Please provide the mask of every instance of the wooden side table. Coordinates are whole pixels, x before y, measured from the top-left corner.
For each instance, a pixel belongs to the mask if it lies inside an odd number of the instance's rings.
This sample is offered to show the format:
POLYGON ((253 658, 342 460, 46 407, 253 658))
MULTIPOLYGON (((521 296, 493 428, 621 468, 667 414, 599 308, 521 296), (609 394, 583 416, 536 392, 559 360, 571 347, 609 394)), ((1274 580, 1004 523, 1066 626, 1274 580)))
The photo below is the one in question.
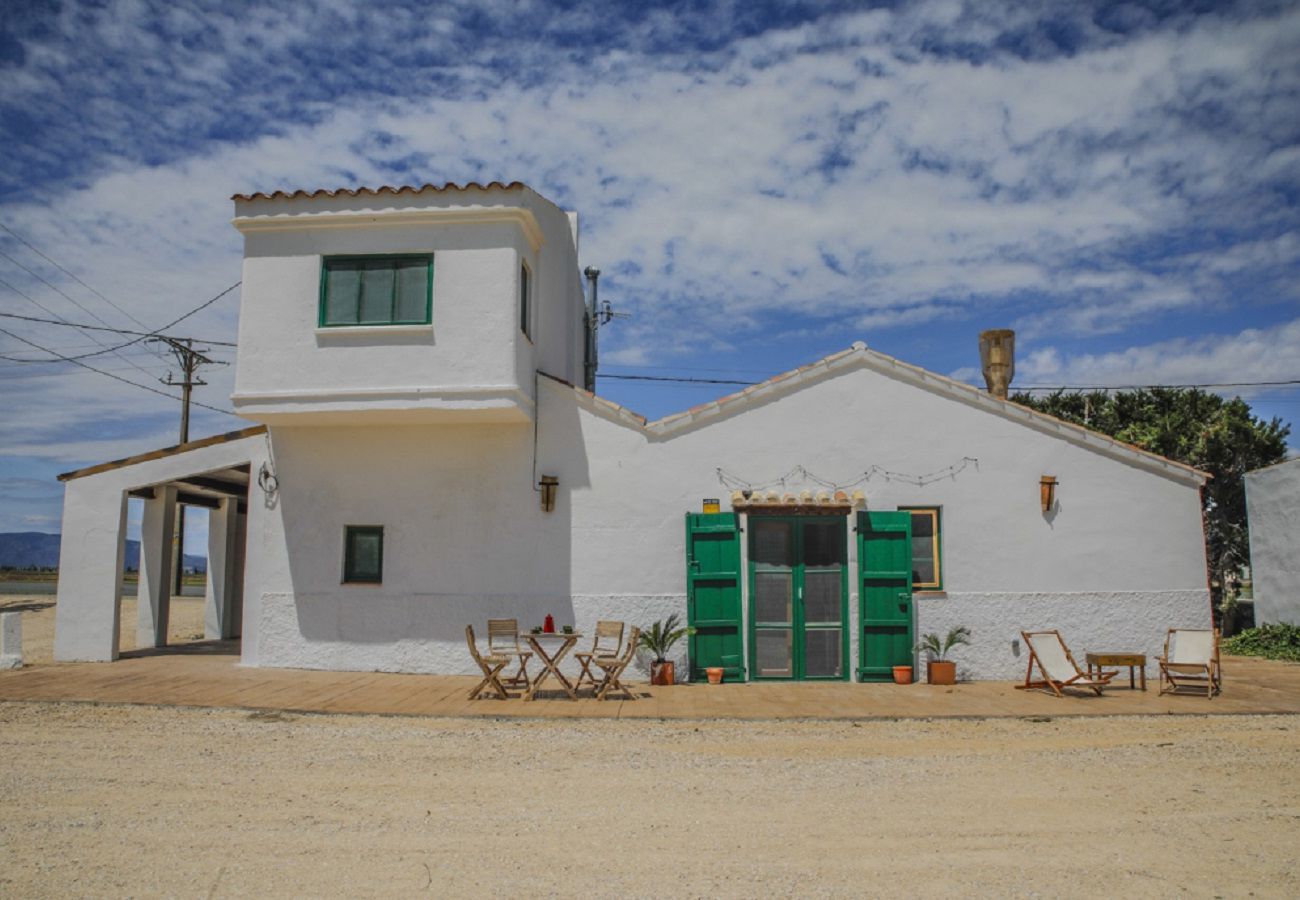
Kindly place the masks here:
POLYGON ((1136 689, 1135 669, 1140 673, 1141 691, 1147 691, 1145 668, 1146 664, 1146 655, 1136 653, 1096 653, 1088 652, 1086 656, 1086 662, 1090 676, 1095 674, 1099 676, 1104 666, 1128 666, 1130 677, 1130 690, 1136 689))

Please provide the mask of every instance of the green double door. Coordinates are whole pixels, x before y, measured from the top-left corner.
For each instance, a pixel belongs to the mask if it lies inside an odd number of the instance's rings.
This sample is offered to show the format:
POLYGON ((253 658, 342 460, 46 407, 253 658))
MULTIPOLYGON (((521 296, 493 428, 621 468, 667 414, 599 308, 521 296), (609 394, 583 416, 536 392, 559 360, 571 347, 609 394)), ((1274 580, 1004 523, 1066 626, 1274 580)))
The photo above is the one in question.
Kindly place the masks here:
POLYGON ((847 590, 847 548, 845 517, 784 517, 751 515, 748 520, 750 572, 750 650, 752 669, 755 679, 845 679, 848 673, 847 590))
POLYGON ((913 655, 911 515, 905 511, 859 512, 857 520, 859 573, 861 581, 859 594, 860 650, 859 679, 863 681, 891 681, 893 665, 912 665, 913 655))

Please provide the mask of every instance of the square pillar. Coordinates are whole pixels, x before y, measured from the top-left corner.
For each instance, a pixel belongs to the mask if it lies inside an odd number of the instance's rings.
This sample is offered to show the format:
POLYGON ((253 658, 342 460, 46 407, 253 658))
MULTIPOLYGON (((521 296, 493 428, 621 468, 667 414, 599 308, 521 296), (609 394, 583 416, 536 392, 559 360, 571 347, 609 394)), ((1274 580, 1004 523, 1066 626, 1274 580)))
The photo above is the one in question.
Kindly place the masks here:
POLYGON ((65 488, 56 611, 54 657, 58 661, 113 661, 119 656, 120 597, 122 592, 128 495, 116 484, 91 476, 66 482, 65 488))
POLYGON ((222 640, 238 637, 242 578, 242 516, 238 511, 238 502, 234 497, 221 500, 220 508, 209 511, 208 549, 205 603, 205 638, 209 640, 222 640))
POLYGON ((155 498, 145 500, 141 530, 137 615, 137 646, 141 649, 166 646, 168 633, 172 559, 177 490, 173 485, 155 487, 155 498))

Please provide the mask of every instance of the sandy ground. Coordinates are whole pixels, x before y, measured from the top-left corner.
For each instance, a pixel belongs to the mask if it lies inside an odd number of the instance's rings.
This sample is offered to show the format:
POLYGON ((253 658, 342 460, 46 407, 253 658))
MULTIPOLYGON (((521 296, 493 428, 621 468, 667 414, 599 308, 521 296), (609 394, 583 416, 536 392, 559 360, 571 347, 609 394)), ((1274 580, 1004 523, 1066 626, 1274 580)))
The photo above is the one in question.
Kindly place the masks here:
MULTIPOLYGON (((27 666, 52 662, 55 621, 55 597, 51 595, 0 595, 0 611, 22 610, 24 662, 27 666)), ((204 597, 173 597, 170 605, 169 624, 169 643, 182 643, 203 639, 204 623, 204 597)), ((135 595, 122 597, 120 616, 120 649, 124 651, 136 648, 136 629, 137 603, 135 595)))
POLYGON ((920 892, 967 896, 1300 896, 1300 717, 1197 717, 837 723, 782 723, 419 719, 11 703, 1 705, 0 895, 342 896, 914 896, 920 892))

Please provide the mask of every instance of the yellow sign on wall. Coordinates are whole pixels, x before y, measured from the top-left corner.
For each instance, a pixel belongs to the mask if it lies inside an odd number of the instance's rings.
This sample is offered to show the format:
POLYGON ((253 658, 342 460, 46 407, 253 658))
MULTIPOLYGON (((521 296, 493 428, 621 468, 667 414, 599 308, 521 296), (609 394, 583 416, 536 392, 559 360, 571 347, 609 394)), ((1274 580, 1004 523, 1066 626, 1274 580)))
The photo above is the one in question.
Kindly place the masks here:
POLYGON ((715 498, 704 498, 702 508, 703 513, 720 513, 720 500, 715 498))

